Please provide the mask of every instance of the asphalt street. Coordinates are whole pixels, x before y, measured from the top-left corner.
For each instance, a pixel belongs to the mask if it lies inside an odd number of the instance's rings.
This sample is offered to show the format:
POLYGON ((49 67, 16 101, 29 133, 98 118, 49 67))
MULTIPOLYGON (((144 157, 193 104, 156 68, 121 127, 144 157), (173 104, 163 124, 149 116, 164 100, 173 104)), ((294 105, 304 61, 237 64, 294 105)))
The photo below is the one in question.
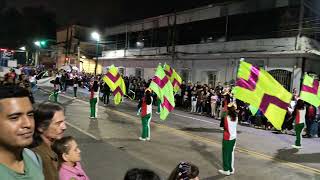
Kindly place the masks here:
MULTIPOLYGON (((226 177, 218 173, 218 169, 221 169, 221 148, 222 132, 219 128, 219 121, 211 118, 178 110, 174 110, 166 121, 161 121, 156 113, 153 114, 151 128, 151 141, 143 142, 138 140, 141 126, 139 118, 136 114, 136 102, 126 99, 120 106, 110 105, 104 106, 100 103, 97 120, 89 120, 88 92, 81 89, 76 100, 72 98, 72 89, 65 94, 61 94, 59 102, 65 106, 68 126, 67 134, 72 135, 78 140, 82 151, 83 165, 91 179, 103 180, 114 179, 121 180, 128 169, 133 168, 150 168, 166 179, 179 161, 189 161, 199 166, 200 172, 200 179, 212 180, 217 179, 237 179, 241 180, 254 179, 265 180, 263 179, 320 180, 320 139, 303 139, 303 149, 298 151, 290 147, 294 143, 295 137, 290 135, 280 134, 244 126, 238 126, 237 148, 235 154, 235 175, 226 177)), ((35 93, 36 102, 48 101, 48 92, 52 87, 43 87, 35 93)))

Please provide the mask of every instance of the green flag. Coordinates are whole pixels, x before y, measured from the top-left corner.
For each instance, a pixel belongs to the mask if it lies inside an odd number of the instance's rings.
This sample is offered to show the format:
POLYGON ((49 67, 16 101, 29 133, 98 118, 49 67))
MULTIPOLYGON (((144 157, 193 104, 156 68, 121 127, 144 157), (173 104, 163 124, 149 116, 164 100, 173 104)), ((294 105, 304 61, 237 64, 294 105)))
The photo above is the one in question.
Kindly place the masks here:
POLYGON ((161 102, 160 109, 161 107, 160 114, 160 118, 163 120, 165 120, 170 112, 174 110, 175 105, 173 92, 173 88, 172 84, 169 79, 166 75, 165 72, 161 66, 162 65, 158 65, 157 69, 151 83, 150 84, 149 88, 153 90, 157 95, 161 102))

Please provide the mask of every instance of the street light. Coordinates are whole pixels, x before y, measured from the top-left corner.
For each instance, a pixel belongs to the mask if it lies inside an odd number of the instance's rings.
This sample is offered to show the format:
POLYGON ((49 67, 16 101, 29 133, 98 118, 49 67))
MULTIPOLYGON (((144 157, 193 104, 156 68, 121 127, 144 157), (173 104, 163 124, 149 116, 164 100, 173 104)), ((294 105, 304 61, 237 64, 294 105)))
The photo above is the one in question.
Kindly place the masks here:
POLYGON ((24 46, 19 48, 19 49, 23 51, 26 51, 26 47, 24 46))
POLYGON ((39 47, 41 46, 41 45, 40 41, 35 41, 34 44, 39 47))
POLYGON ((92 32, 91 35, 92 39, 96 41, 96 57, 95 68, 95 72, 94 70, 95 74, 96 75, 97 68, 98 62, 98 45, 100 44, 98 44, 100 40, 100 34, 96 32, 92 32))

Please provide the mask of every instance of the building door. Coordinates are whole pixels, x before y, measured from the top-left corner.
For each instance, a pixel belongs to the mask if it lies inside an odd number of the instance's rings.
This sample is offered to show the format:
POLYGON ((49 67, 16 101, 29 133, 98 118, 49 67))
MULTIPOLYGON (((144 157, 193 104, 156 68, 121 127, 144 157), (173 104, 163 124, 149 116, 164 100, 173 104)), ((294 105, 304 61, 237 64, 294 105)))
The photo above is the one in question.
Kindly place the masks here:
POLYGON ((291 78, 292 72, 285 70, 279 69, 275 69, 277 70, 273 70, 269 71, 269 72, 279 83, 283 85, 283 87, 287 89, 290 93, 291 89, 291 83, 292 79, 291 78))
POLYGON ((216 72, 212 71, 208 71, 207 73, 208 79, 208 86, 210 83, 212 87, 215 87, 216 85, 216 81, 217 77, 216 72))

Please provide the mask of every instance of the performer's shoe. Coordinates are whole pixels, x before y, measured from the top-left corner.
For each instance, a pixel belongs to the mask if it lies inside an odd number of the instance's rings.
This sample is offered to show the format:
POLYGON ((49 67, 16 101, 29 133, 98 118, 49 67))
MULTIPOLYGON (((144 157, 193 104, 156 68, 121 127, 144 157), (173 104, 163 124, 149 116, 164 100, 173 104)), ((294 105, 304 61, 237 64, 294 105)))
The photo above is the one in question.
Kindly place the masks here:
POLYGON ((150 141, 150 137, 149 137, 145 139, 148 141, 150 141))
POLYGON ((293 146, 291 147, 298 149, 302 149, 302 146, 291 145, 293 146))
POLYGON ((232 175, 231 174, 230 171, 219 170, 218 172, 221 174, 228 176, 232 175))
POLYGON ((156 114, 160 114, 160 112, 156 112, 156 114))
POLYGON ((232 176, 235 172, 235 169, 232 170, 234 171, 230 171, 230 173, 232 176))
POLYGON ((146 139, 141 137, 139 137, 139 140, 144 141, 146 141, 146 139))

